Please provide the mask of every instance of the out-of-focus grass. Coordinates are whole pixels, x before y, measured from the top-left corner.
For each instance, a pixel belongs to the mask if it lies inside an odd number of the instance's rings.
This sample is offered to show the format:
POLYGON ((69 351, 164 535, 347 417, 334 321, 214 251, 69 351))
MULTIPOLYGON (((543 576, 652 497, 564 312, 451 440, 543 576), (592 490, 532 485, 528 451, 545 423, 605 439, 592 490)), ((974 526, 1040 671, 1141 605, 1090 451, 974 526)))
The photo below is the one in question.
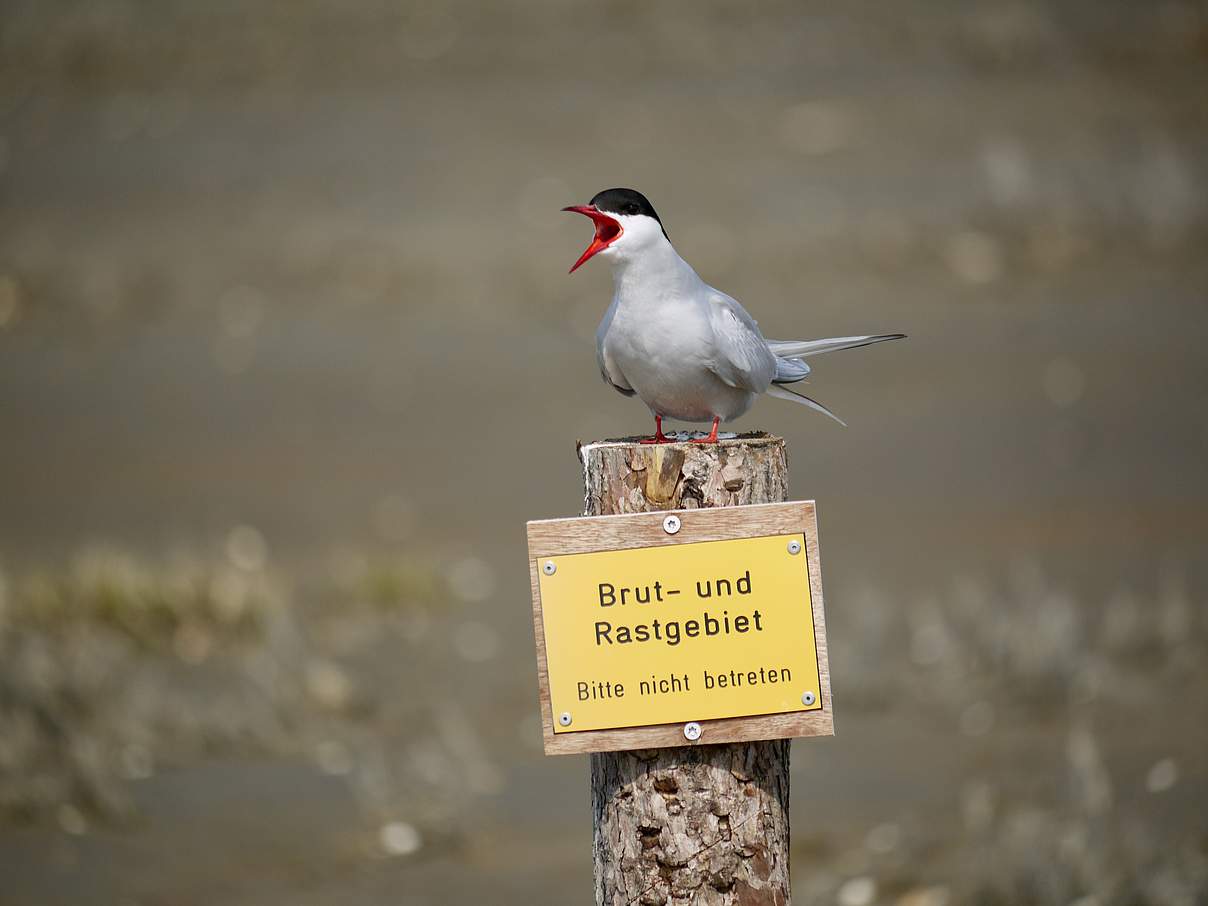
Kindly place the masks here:
POLYGON ((57 820, 69 829, 88 821, 117 821, 134 815, 127 782, 203 755, 285 753, 313 758, 323 772, 346 777, 367 809, 385 812, 405 801, 407 815, 436 825, 446 820, 463 792, 496 782, 491 764, 464 751, 482 751, 465 716, 435 707, 415 678, 437 674, 444 649, 430 644, 434 626, 458 597, 458 564, 441 571, 439 562, 415 556, 376 560, 357 556, 313 587, 299 593, 264 561, 253 545, 229 545, 227 558, 178 557, 155 561, 114 550, 88 549, 60 568, 0 577, 0 819, 57 820), (391 738, 395 726, 408 727, 407 739, 391 738), (395 695, 398 689, 417 689, 415 695, 395 695))
POLYGON ((1120 587, 1101 600, 1084 600, 1051 583, 1034 563, 1017 563, 1006 584, 962 579, 945 592, 908 605, 883 589, 867 589, 830 613, 832 661, 843 666, 834 690, 840 710, 882 713, 888 721, 917 720, 946 747, 966 750, 974 767, 969 774, 952 778, 960 815, 953 825, 926 826, 911 818, 875 826, 853 850, 798 851, 797 860, 812 869, 797 892, 805 903, 895 903, 905 906, 1072 904, 1083 906, 1201 903, 1208 886, 1208 841, 1202 821, 1188 823, 1185 810, 1162 803, 1202 754, 1153 704, 1178 702, 1190 721, 1201 721, 1208 687, 1208 610, 1191 596, 1175 572, 1164 573, 1149 594, 1120 587), (1121 777, 1120 765, 1140 759, 1141 777, 1121 777))
POLYGON ((442 595, 442 588, 438 577, 428 565, 412 560, 398 559, 386 562, 374 562, 368 564, 349 590, 363 600, 383 609, 405 608, 416 603, 432 603, 442 595))
POLYGON ((261 636, 267 610, 281 603, 281 589, 265 574, 187 558, 163 565, 154 565, 117 550, 90 549, 77 556, 64 571, 38 571, 20 579, 11 591, 5 619, 13 629, 60 633, 84 627, 117 633, 147 648, 167 651, 185 632, 196 631, 219 635, 225 639, 250 638, 261 636))
MULTIPOLYGON (((296 591, 250 544, 229 544, 226 558, 145 559, 114 551, 88 550, 58 569, 0 578, 0 820, 56 821, 67 831, 135 817, 129 784, 166 767, 220 754, 304 756, 322 772, 344 779, 366 817, 410 845, 456 835, 475 796, 499 790, 502 778, 484 728, 441 688, 497 649, 490 627, 454 619, 457 603, 480 601, 494 592, 490 568, 472 557, 449 563, 412 554, 386 558, 345 550, 312 587, 296 591)), ((1153 701, 1180 701, 1195 711, 1208 684, 1208 626, 1204 610, 1172 572, 1146 593, 1120 588, 1100 600, 1084 600, 1049 581, 1036 565, 1023 562, 1001 584, 967 579, 908 605, 883 589, 869 588, 832 608, 830 635, 840 713, 922 722, 940 745, 982 751, 973 770, 952 778, 955 820, 931 826, 908 814, 870 828, 866 839, 799 840, 794 861, 807 867, 795 893, 805 903, 1008 906, 1015 903, 1170 906, 1194 904, 1208 886, 1208 844, 1183 822, 1166 822, 1136 802, 1113 768, 1113 759, 1135 747, 1133 724, 1145 721, 1153 701)), ((1189 766, 1185 745, 1162 723, 1152 744, 1168 755, 1150 756, 1143 797, 1166 796, 1189 766)))
MULTIPOLYGON (((472 662, 490 657, 497 641, 480 622, 450 622, 456 603, 483 600, 494 588, 488 567, 471 557, 448 564, 414 555, 376 559, 358 551, 339 553, 315 587, 297 591, 248 545, 236 544, 226 558, 144 559, 113 551, 86 551, 60 569, 0 579, 0 819, 58 822, 67 831, 134 816, 129 784, 168 766, 218 754, 285 754, 312 759, 320 771, 344 779, 369 820, 410 842, 455 834, 475 796, 498 790, 503 779, 481 726, 440 688, 472 662)), ((1140 808, 1112 767, 1155 701, 1182 701, 1194 711, 1208 685, 1208 629, 1203 608, 1171 573, 1147 593, 1118 589, 1101 601, 1083 600, 1050 582, 1038 567, 1024 562, 1001 584, 966 579, 908 606, 885 589, 869 588, 832 608, 830 635, 840 713, 923 722, 942 748, 959 744, 982 752, 973 771, 952 778, 955 819, 930 826, 907 814, 870 828, 866 839, 798 840, 794 861, 806 867, 795 891, 803 903, 1004 906, 1020 902, 1085 906, 1194 904, 1208 886, 1208 848, 1203 838, 1140 808), (1027 764, 1007 765, 1023 751, 1027 764)), ((1166 726, 1153 744, 1176 755, 1151 756, 1143 797, 1167 795, 1191 765, 1166 726)))
POLYGON ((1117 707, 1142 707, 1164 688, 1208 681, 1208 625, 1203 604, 1193 601, 1176 573, 1162 576, 1155 591, 1145 596, 1122 586, 1102 600, 1084 600, 1049 582, 1035 563, 1018 563, 1005 586, 969 579, 956 580, 948 591, 906 603, 882 589, 866 589, 834 617, 843 627, 833 641, 836 661, 845 664, 842 695, 866 707, 888 707, 891 701, 912 700, 959 710, 982 700, 998 698, 1006 709, 1046 716, 1065 714, 1069 708, 1101 703, 1117 707))

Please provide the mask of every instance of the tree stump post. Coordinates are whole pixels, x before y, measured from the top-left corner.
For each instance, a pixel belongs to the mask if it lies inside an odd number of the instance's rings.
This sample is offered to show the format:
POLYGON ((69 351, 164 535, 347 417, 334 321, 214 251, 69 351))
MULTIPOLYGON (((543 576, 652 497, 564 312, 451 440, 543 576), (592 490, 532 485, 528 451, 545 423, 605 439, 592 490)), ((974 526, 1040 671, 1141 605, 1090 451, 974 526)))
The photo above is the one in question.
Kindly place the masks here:
MULTIPOLYGON (((595 889, 597 906, 670 906, 674 904, 760 906, 786 906, 790 901, 789 862, 789 739, 760 742, 591 754, 591 776, 595 889)), ((581 446, 585 485, 584 516, 779 502, 787 500, 787 469, 783 439, 757 432, 713 445, 678 443, 656 446, 639 444, 636 437, 581 446)))

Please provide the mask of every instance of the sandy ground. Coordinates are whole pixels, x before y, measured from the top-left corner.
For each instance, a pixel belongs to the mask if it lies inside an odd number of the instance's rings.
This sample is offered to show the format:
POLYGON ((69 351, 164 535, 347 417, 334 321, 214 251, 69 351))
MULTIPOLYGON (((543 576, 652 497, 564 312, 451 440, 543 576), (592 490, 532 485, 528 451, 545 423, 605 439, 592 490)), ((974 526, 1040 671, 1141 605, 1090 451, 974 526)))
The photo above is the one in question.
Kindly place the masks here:
POLYGON ((586 225, 557 211, 614 184, 645 190, 682 254, 780 337, 904 331, 910 340, 818 360, 809 390, 850 422, 848 430, 777 400, 762 403, 738 425, 781 433, 790 443, 793 495, 819 500, 839 736, 794 745, 793 821, 796 898, 805 903, 1197 903, 1208 890, 1205 750, 1208 457, 1208 256, 1208 12, 1202 4, 920 2, 743 8, 713 4, 156 4, 7 2, 0 9, 0 792, 0 903, 583 903, 590 899, 586 761, 539 756, 522 522, 576 511, 581 497, 574 441, 648 430, 646 412, 599 384, 590 343, 610 290, 604 266, 564 273, 588 239, 586 225))

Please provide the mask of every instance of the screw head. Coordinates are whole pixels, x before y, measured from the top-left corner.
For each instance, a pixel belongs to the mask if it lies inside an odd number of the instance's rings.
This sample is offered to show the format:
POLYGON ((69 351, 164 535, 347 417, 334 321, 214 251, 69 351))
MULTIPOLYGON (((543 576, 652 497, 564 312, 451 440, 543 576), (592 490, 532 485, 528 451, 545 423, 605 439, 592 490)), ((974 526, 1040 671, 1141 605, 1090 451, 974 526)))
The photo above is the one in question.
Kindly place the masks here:
POLYGON ((787 547, 789 554, 794 555, 800 553, 802 546, 798 540, 794 539, 789 542, 787 547))
POLYGON ((663 527, 666 533, 674 535, 681 529, 681 521, 679 517, 673 514, 669 514, 663 521, 663 527))
POLYGON ((816 696, 814 692, 811 691, 807 691, 802 694, 801 699, 802 703, 807 706, 812 706, 816 701, 816 696))
POLYGON ((689 722, 684 725, 683 731, 684 737, 690 741, 695 741, 701 738, 702 732, 701 725, 697 722, 689 722))
POLYGON ((545 575, 550 576, 556 573, 557 567, 553 560, 547 560, 543 565, 542 569, 545 575))
POLYGON ((570 712, 562 712, 559 718, 559 723, 563 726, 570 726, 572 722, 572 717, 570 712))

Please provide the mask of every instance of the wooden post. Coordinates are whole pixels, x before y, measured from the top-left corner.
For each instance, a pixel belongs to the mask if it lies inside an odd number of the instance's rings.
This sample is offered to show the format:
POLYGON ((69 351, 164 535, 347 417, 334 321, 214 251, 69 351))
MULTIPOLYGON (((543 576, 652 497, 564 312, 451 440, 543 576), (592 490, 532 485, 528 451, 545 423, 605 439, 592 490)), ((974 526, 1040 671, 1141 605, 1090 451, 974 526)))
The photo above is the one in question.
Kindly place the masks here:
MULTIPOLYGON (((789 863, 789 739, 761 742, 591 754, 595 889, 597 906, 669 906, 680 903, 713 906, 724 904, 784 906, 790 902, 789 863)), ((591 444, 580 447, 586 487, 584 516, 779 502, 787 500, 787 471, 783 439, 754 433, 714 445, 679 443, 658 446, 640 445, 635 438, 591 444)))

